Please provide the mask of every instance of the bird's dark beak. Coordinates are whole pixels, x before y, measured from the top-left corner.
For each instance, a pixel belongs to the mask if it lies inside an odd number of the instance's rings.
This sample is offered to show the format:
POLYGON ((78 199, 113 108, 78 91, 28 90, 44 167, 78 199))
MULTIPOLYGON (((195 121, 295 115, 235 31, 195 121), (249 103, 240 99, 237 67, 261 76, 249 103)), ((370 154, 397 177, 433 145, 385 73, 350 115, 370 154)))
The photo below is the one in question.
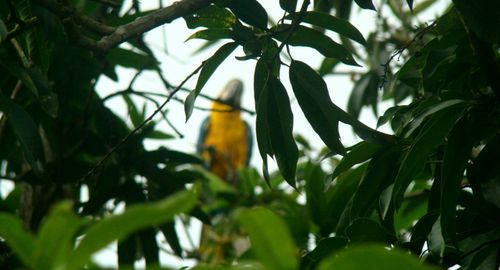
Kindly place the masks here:
POLYGON ((241 101, 243 90, 243 82, 237 79, 232 79, 234 80, 229 81, 225 88, 224 88, 219 96, 219 99, 233 105, 239 106, 241 105, 241 101))

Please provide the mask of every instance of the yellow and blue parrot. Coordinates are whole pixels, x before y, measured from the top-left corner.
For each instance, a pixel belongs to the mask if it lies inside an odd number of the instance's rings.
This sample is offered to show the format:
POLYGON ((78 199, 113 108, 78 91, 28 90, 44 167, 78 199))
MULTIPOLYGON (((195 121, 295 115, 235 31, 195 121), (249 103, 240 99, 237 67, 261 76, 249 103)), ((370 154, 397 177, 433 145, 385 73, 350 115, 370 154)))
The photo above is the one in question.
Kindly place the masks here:
POLYGON ((252 133, 249 125, 240 116, 240 108, 243 89, 243 84, 241 80, 233 79, 227 83, 227 84, 211 107, 211 114, 204 120, 200 129, 200 133, 197 144, 197 150, 211 171, 223 179, 234 184, 237 179, 237 171, 242 168, 248 166, 252 152, 253 140, 252 133))

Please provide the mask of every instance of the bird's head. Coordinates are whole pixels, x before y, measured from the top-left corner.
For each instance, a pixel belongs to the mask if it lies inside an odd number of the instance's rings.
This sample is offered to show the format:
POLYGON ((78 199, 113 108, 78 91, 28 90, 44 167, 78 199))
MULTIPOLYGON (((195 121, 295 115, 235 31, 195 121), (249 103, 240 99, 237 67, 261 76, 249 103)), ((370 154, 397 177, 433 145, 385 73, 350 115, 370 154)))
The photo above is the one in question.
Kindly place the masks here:
POLYGON ((222 91, 218 97, 218 99, 233 105, 239 106, 241 105, 241 101, 243 90, 243 83, 241 80, 237 79, 232 79, 234 80, 229 81, 222 91))

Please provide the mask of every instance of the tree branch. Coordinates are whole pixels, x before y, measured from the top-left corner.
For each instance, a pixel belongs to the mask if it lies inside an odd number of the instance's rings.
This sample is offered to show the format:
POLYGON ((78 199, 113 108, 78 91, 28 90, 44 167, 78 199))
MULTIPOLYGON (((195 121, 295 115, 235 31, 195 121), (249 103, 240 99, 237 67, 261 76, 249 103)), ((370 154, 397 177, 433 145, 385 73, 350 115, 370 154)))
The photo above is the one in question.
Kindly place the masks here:
POLYGON ((39 4, 56 14, 64 20, 66 19, 67 29, 69 30, 73 40, 81 46, 97 51, 105 52, 130 39, 164 24, 172 22, 174 20, 192 13, 211 4, 214 0, 183 0, 144 16, 138 18, 132 22, 115 28, 99 22, 78 12, 74 7, 60 4, 52 0, 34 0, 39 4), (77 26, 81 26, 89 30, 99 34, 104 35, 100 40, 94 40, 84 35, 77 26), (68 24, 68 18, 77 25, 68 24))

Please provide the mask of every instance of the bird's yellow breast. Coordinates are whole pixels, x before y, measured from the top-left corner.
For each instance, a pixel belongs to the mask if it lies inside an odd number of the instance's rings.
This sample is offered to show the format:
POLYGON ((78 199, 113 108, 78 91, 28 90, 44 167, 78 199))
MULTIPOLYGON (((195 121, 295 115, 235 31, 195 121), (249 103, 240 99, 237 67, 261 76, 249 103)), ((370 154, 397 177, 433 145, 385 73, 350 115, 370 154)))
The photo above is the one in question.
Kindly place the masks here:
POLYGON ((240 117, 240 111, 238 110, 227 112, 218 112, 221 110, 231 110, 230 106, 218 103, 214 103, 212 112, 210 116, 210 123, 207 131, 207 135, 204 142, 205 149, 202 154, 203 158, 209 161, 212 172, 224 179, 231 181, 236 175, 237 170, 245 166, 248 156, 248 147, 246 126, 240 117))

